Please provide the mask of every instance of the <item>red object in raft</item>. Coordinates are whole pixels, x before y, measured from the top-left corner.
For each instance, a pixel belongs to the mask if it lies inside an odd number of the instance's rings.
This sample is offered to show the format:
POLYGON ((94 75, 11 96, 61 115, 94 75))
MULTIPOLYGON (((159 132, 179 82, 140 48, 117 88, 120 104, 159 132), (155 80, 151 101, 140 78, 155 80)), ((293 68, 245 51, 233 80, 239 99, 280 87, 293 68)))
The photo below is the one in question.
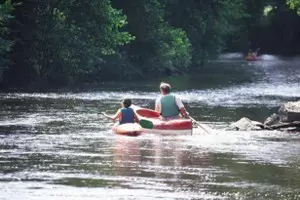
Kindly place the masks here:
POLYGON ((153 110, 144 108, 134 108, 136 113, 139 120, 142 119, 144 119, 152 122, 153 124, 153 129, 162 130, 192 130, 192 121, 189 119, 179 119, 163 120, 160 118, 160 114, 157 112, 153 110))
POLYGON ((248 56, 244 59, 246 59, 246 61, 257 61, 258 59, 258 57, 256 56, 248 56))

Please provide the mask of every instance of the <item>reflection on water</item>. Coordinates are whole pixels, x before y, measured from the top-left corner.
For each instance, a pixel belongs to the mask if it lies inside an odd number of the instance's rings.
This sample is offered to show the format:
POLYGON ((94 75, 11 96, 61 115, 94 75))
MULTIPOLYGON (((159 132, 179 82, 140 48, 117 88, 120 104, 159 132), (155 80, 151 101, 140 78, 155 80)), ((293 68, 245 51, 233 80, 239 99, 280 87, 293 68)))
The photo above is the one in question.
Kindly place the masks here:
POLYGON ((124 137, 120 136, 116 136, 114 139, 113 144, 113 163, 114 171, 117 175, 124 176, 128 176, 135 175, 136 171, 138 171, 138 169, 140 165, 141 159, 140 146, 140 142, 138 139, 134 138, 124 137))
POLYGON ((209 62, 211 66, 206 68, 209 78, 203 74, 190 77, 177 77, 188 90, 176 90, 176 94, 181 96, 191 115, 214 130, 211 134, 204 134, 195 130, 193 136, 176 135, 160 136, 156 134, 145 134, 138 137, 115 136, 110 129, 113 123, 97 113, 104 111, 114 113, 119 106, 120 99, 126 96, 134 99, 135 104, 153 108, 154 100, 158 93, 155 89, 146 90, 133 89, 129 91, 111 90, 107 91, 70 93, 20 93, 0 94, 0 199, 8 200, 13 199, 117 199, 282 199, 299 199, 300 175, 300 135, 274 131, 268 132, 232 132, 223 130, 229 123, 245 116, 255 119, 262 120, 271 113, 276 111, 280 103, 299 98, 298 69, 295 65, 298 61, 263 55, 263 60, 249 65, 238 58, 239 54, 225 55, 217 63, 209 62), (207 80, 213 82, 210 86, 207 80))

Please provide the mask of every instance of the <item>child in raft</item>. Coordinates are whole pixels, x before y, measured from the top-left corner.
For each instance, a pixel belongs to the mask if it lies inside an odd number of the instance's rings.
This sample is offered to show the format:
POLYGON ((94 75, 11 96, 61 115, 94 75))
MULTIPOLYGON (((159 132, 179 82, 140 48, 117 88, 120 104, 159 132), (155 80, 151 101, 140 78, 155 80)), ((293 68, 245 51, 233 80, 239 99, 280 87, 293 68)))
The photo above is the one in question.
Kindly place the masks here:
POLYGON ((258 52, 260 49, 259 47, 254 53, 251 48, 248 52, 247 58, 248 56, 248 58, 257 57, 258 56, 258 52))
POLYGON ((131 104, 132 104, 131 99, 126 98, 126 99, 123 100, 121 104, 122 106, 122 108, 118 110, 114 116, 110 116, 105 113, 103 113, 105 116, 115 121, 115 120, 119 120, 119 124, 123 124, 130 123, 138 122, 138 119, 132 108, 130 108, 131 104))

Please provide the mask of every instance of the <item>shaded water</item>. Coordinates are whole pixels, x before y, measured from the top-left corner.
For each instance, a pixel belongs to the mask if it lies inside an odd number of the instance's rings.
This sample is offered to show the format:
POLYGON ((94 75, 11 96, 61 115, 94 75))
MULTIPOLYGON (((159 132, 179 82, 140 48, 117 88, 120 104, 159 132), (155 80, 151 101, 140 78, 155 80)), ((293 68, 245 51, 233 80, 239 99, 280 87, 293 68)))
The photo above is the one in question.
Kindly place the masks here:
POLYGON ((277 110, 279 105, 289 100, 296 100, 300 97, 299 70, 299 58, 287 59, 264 54, 261 61, 250 63, 244 62, 239 54, 226 54, 216 61, 211 61, 204 70, 205 72, 186 77, 169 78, 177 94, 182 98, 192 116, 216 130, 211 134, 205 134, 195 129, 193 136, 160 136, 156 134, 145 134, 139 137, 124 137, 115 135, 109 130, 114 123, 97 114, 103 110, 113 114, 119 106, 120 99, 126 96, 132 98, 136 104, 147 107, 153 107, 155 97, 158 95, 157 84, 160 80, 131 85, 116 85, 110 88, 96 90, 92 92, 62 93, 13 93, 0 95, 0 199, 135 199, 300 199, 299 189, 300 185, 300 135, 274 131, 268 132, 245 132, 223 131, 226 126, 244 116, 261 121, 277 110))

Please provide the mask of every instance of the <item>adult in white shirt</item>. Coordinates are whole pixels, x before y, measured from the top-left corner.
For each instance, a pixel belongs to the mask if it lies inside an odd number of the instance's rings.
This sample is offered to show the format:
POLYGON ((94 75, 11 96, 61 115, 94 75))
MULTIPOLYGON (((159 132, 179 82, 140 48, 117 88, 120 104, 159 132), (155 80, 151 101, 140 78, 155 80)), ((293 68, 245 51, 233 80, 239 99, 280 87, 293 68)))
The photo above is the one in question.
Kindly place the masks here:
POLYGON ((164 119, 173 119, 180 118, 180 114, 179 116, 180 113, 182 117, 187 117, 187 113, 181 99, 171 94, 170 95, 171 89, 171 88, 170 84, 162 82, 160 85, 160 91, 162 95, 156 99, 155 108, 156 111, 159 112, 164 119))

